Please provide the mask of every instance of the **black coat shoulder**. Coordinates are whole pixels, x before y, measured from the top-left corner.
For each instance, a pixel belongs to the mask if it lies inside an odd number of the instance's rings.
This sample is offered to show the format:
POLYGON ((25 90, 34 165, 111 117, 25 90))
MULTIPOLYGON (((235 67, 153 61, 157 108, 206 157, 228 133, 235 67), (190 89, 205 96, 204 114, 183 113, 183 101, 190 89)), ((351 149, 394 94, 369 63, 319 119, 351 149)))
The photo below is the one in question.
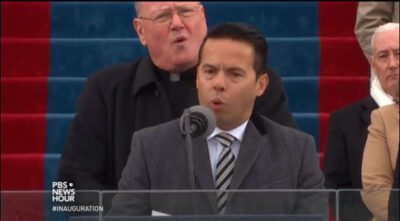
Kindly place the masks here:
POLYGON ((336 118, 345 119, 353 119, 353 121, 355 116, 359 117, 359 113, 362 111, 366 110, 371 109, 371 110, 377 108, 377 105, 373 98, 369 96, 367 97, 362 99, 355 102, 342 107, 334 111, 332 111, 331 115, 335 116, 336 118))
POLYGON ((132 82, 135 76, 136 72, 136 71, 141 60, 141 59, 128 63, 117 64, 106 67, 96 72, 88 77, 87 82, 89 84, 94 84, 105 90, 106 90, 111 87, 114 87, 120 83, 126 83, 127 81, 132 82))

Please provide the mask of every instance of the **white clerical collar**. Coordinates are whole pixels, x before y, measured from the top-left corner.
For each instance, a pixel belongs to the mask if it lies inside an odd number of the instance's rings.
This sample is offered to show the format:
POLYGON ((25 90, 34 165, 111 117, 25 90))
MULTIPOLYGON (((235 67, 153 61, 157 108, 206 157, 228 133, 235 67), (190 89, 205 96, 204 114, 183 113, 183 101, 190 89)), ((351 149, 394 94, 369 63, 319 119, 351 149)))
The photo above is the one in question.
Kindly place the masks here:
POLYGON ((222 132, 225 132, 230 134, 236 138, 237 140, 241 142, 243 138, 244 132, 248 123, 248 120, 246 121, 237 127, 229 131, 225 131, 220 129, 221 128, 216 127, 213 132, 209 135, 207 139, 211 139, 215 137, 218 134, 222 132))
POLYGON ((175 82, 180 81, 180 74, 174 73, 170 73, 169 75, 169 79, 171 82, 175 82))

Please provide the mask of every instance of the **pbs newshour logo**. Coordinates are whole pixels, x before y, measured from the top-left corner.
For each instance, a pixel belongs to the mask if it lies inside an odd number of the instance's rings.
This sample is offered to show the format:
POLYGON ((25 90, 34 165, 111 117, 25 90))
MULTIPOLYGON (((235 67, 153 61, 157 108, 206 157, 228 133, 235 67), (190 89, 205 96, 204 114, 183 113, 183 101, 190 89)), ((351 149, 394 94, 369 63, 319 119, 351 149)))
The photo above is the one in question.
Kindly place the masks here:
POLYGON ((74 202, 75 200, 75 193, 74 184, 70 182, 63 182, 57 181, 59 182, 52 182, 52 202, 74 202))

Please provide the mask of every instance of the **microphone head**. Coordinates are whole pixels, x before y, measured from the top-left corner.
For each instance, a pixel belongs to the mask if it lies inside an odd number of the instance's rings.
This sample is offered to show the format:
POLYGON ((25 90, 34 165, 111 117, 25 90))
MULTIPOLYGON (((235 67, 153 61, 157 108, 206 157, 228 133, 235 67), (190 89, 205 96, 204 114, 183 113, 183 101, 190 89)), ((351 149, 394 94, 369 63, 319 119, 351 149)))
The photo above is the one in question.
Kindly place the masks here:
POLYGON ((185 123, 185 115, 189 114, 190 122, 190 135, 193 137, 207 137, 212 133, 215 128, 216 124, 216 120, 214 115, 211 110, 204 106, 197 105, 189 108, 185 110, 180 120, 180 124, 181 130, 183 134, 186 134, 185 126, 184 121, 185 123))

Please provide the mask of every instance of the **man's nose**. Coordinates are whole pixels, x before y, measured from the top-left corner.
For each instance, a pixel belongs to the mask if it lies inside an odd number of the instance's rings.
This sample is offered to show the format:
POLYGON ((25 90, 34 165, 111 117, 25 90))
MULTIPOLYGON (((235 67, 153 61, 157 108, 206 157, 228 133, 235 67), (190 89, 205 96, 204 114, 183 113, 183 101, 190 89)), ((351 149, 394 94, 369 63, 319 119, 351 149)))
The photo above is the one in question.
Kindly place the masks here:
POLYGON ((178 30, 183 28, 184 26, 182 19, 175 11, 172 15, 171 22, 171 26, 172 30, 178 30))
POLYGON ((399 66, 399 57, 393 54, 392 53, 389 57, 389 67, 392 68, 398 68, 399 66))
POLYGON ((215 76, 214 80, 214 84, 213 86, 215 90, 220 91, 224 91, 226 89, 226 85, 227 83, 226 78, 223 72, 222 71, 218 71, 220 72, 215 76))

